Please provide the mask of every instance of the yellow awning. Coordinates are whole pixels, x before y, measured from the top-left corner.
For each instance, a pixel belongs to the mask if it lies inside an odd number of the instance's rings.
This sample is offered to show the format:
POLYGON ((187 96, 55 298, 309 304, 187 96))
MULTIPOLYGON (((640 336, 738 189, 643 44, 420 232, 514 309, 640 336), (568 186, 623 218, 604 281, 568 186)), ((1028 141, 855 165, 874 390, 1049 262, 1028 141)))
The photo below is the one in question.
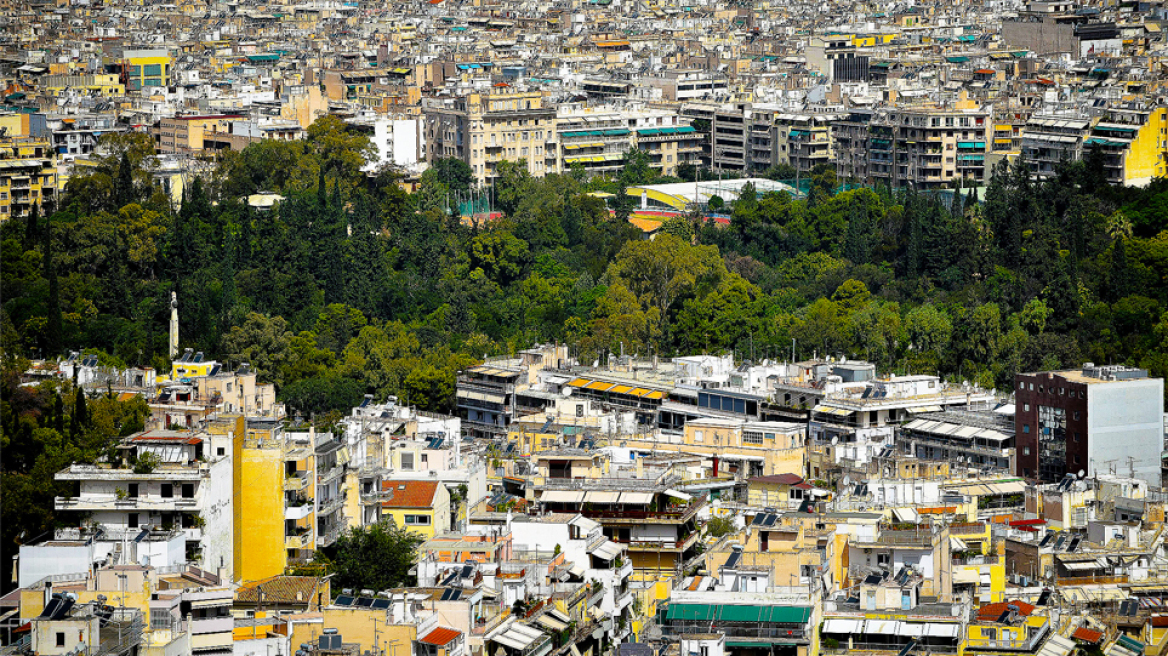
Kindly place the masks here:
POLYGON ((631 386, 623 385, 618 385, 607 391, 611 393, 616 393, 623 394, 629 392, 632 388, 631 386))
POLYGON ((582 147, 582 145, 580 144, 567 144, 564 146, 565 150, 572 150, 577 149, 582 147))
POLYGON ((567 384, 570 387, 583 387, 587 385, 590 381, 587 379, 582 378, 578 378, 571 381, 567 384))
POLYGON ((1002 138, 998 138, 994 139, 994 144, 1008 144, 1012 143, 1012 139, 1002 138))
POLYGON ((614 384, 600 381, 594 381, 586 386, 587 389, 589 389, 601 391, 605 391, 614 386, 614 384))
POLYGON ((644 398, 654 400, 659 400, 664 397, 664 393, 659 391, 652 391, 642 397, 644 398))
POLYGON ((648 390, 640 388, 635 388, 629 392, 629 394, 640 397, 650 392, 648 390))

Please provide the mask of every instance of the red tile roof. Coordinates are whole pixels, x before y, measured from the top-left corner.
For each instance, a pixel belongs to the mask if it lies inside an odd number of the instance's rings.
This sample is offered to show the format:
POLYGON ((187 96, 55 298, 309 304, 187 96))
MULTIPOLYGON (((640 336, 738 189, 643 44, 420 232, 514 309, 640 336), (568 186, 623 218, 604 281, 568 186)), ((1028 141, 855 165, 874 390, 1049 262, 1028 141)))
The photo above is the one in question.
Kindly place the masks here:
POLYGON ((1102 632, 1090 629, 1084 627, 1080 627, 1073 632, 1072 637, 1076 639, 1083 640, 1090 643, 1098 643, 1103 636, 1102 632))
POLYGON ((1008 609, 1008 605, 1014 605, 1018 610, 1018 614, 1023 617, 1028 616, 1035 610, 1035 606, 1019 600, 1014 601, 993 603, 982 606, 978 609, 977 613, 979 621, 997 621, 1008 609))
POLYGON ((386 508, 432 508, 436 491, 439 484, 437 481, 384 481, 383 490, 392 492, 392 497, 381 505, 386 508))
POLYGON ((461 632, 457 630, 444 627, 437 627, 423 637, 419 639, 419 642, 439 646, 443 646, 448 644, 452 641, 461 636, 461 632))

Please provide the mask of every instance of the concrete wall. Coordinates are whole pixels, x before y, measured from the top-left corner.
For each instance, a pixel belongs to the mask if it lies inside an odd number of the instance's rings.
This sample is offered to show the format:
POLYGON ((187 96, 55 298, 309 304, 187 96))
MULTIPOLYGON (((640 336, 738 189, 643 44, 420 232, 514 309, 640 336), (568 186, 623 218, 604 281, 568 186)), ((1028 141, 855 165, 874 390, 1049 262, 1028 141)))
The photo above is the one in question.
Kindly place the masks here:
POLYGON ((204 523, 202 530, 202 567, 213 572, 220 567, 226 568, 226 574, 230 578, 234 567, 235 533, 234 510, 233 461, 225 457, 211 463, 210 476, 203 482, 203 508, 201 513, 204 523))
POLYGON ((88 572, 94 558, 94 546, 91 544, 79 546, 42 546, 22 545, 20 549, 18 581, 20 587, 26 587, 48 576, 88 572))
POLYGON ((1107 473, 1113 465, 1115 473, 1143 479, 1153 486, 1160 486, 1160 466, 1163 447, 1163 379, 1149 378, 1090 385, 1087 398, 1088 448, 1089 463, 1084 463, 1088 474, 1100 471, 1107 473))

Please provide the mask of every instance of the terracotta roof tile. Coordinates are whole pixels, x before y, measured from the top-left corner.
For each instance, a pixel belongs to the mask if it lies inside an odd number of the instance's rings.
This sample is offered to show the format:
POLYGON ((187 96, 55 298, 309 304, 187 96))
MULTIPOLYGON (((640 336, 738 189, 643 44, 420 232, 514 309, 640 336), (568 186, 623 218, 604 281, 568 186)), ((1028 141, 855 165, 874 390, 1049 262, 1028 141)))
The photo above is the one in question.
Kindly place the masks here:
POLYGON ((320 584, 320 579, 316 577, 279 575, 244 584, 239 588, 236 594, 236 603, 258 603, 260 599, 260 591, 262 590, 264 603, 273 605, 283 603, 294 604, 299 603, 308 604, 314 601, 314 595, 320 584))
POLYGON ((1073 632, 1072 637, 1076 639, 1083 640, 1090 643, 1098 643, 1102 637, 1102 632, 1090 629, 1084 627, 1080 627, 1073 632))
POLYGON ((423 637, 419 639, 419 642, 439 646, 445 646, 463 634, 459 631, 454 629, 438 626, 423 637))
POLYGON ((439 484, 437 481, 384 481, 383 490, 392 492, 392 497, 382 504, 384 508, 432 508, 436 491, 439 484))

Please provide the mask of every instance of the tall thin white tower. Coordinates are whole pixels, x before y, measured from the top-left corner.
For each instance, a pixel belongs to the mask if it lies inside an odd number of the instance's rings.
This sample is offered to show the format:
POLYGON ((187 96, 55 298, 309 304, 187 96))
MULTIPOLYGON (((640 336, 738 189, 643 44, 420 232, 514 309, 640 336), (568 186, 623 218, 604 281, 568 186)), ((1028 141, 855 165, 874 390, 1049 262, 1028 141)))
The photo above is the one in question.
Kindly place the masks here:
POLYGON ((178 355, 179 341, 179 332, 178 305, 176 292, 172 291, 171 306, 171 312, 169 328, 169 356, 172 360, 178 355))

